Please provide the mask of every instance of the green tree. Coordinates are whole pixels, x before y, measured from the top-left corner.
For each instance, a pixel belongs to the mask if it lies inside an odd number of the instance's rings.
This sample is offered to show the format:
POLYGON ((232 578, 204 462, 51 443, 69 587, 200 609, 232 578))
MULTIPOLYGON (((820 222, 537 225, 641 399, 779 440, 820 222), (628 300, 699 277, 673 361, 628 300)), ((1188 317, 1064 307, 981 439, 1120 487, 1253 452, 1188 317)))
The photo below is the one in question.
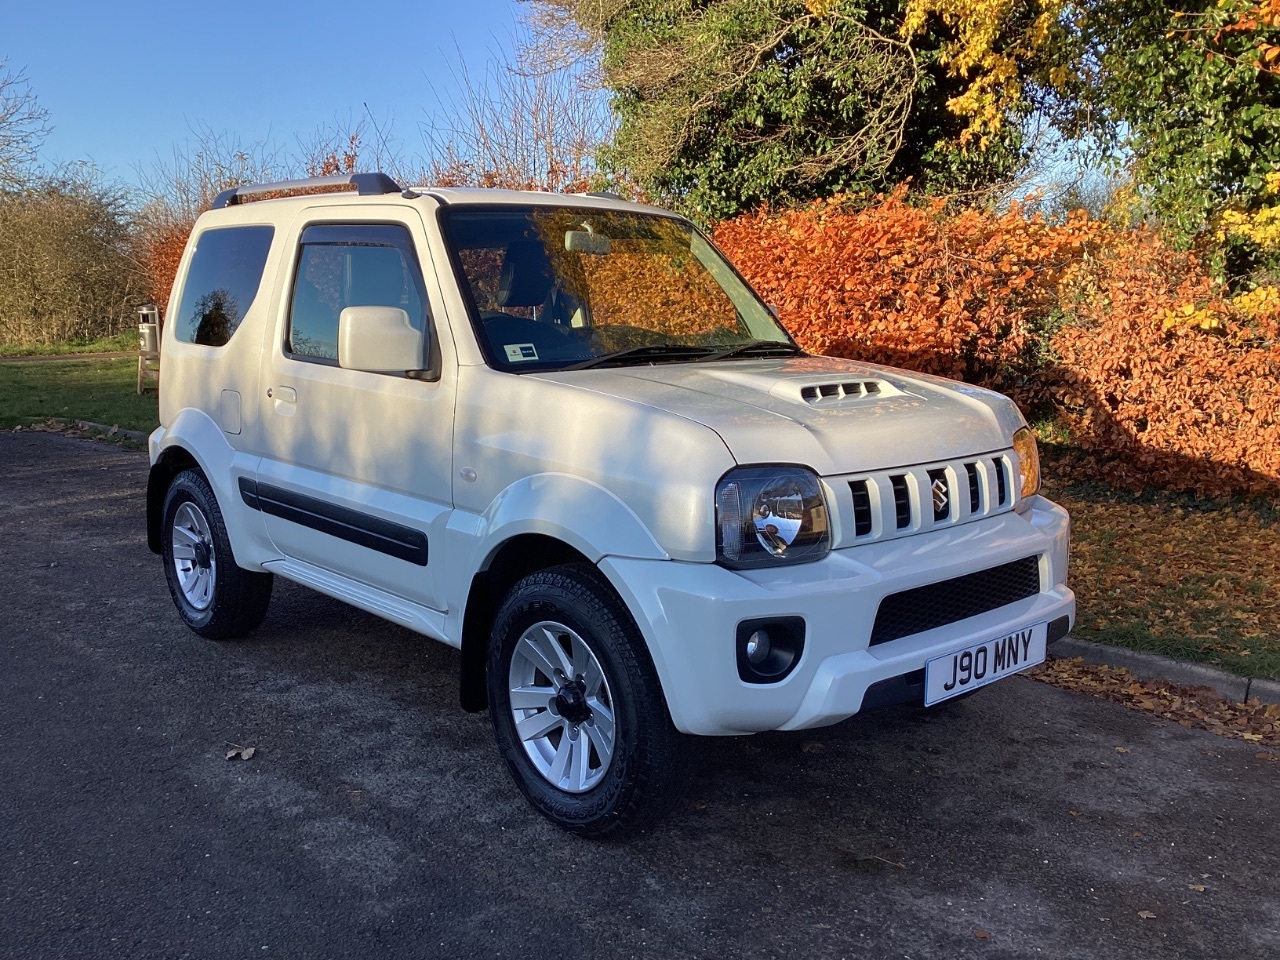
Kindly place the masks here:
POLYGON ((1068 135, 1097 142, 1112 158, 1129 164, 1142 203, 1183 243, 1213 239, 1209 231, 1223 208, 1254 212, 1269 203, 1267 174, 1280 170, 1280 79, 1266 60, 1270 45, 1280 42, 1280 28, 1255 14, 1258 8, 1251 0, 1090 0, 1066 11, 1056 52, 1060 66, 1045 88, 1058 124, 1068 135))
POLYGON ((635 181, 647 194, 704 220, 720 219, 764 203, 798 203, 837 192, 879 187, 910 176, 923 188, 960 189, 989 184, 1009 174, 1018 165, 1020 145, 1018 124, 1009 124, 981 144, 962 151, 957 140, 969 121, 946 106, 968 83, 940 62, 941 40, 933 35, 903 37, 904 3, 899 0, 560 0, 532 0, 545 19, 572 25, 602 56, 602 76, 620 123, 616 137, 602 159, 615 176, 635 181))

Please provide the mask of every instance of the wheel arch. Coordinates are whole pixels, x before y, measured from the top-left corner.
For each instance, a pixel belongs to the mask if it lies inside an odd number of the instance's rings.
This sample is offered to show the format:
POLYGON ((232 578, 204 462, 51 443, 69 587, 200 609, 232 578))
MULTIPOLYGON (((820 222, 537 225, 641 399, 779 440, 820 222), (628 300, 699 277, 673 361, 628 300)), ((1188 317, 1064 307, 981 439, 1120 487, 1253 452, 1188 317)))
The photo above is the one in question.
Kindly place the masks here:
POLYGON ((461 707, 470 712, 483 711, 488 705, 485 682, 486 662, 489 637, 497 607, 510 587, 524 577, 543 569, 570 563, 595 564, 580 551, 564 541, 545 534, 522 533, 505 540, 490 551, 472 578, 466 601, 462 627, 460 685, 459 690, 461 707))
POLYGON ((174 445, 162 451, 150 468, 146 495, 147 542, 149 549, 157 555, 162 554, 163 512, 166 495, 175 477, 186 469, 195 469, 204 472, 197 460, 185 447, 174 445))
POLYGON ((541 569, 568 563, 585 563, 595 568, 606 555, 665 559, 668 555, 636 514, 620 498, 596 482, 565 474, 545 473, 521 478, 498 494, 478 521, 473 555, 483 559, 463 568, 476 570, 469 581, 457 582, 455 595, 465 595, 460 629, 462 657, 459 698, 464 709, 478 711, 486 708, 485 659, 493 617, 505 593, 517 580, 541 569))
POLYGON ((149 548, 158 554, 162 548, 163 507, 167 488, 183 469, 197 469, 212 489, 222 514, 236 561, 243 568, 260 572, 263 563, 278 556, 270 544, 260 515, 243 507, 238 486, 238 478, 254 476, 259 457, 234 449, 220 426, 204 411, 188 407, 180 411, 171 423, 152 435, 150 442, 152 462, 147 491, 147 528, 149 548))

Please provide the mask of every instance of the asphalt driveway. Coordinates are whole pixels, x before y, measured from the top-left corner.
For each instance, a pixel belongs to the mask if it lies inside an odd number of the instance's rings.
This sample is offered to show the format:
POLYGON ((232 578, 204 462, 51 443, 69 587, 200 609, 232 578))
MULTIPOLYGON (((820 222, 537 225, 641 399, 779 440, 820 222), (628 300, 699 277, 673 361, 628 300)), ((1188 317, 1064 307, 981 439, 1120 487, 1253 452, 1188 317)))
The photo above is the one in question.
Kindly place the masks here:
POLYGON ((811 733, 704 742, 689 799, 657 830, 623 847, 564 836, 527 809, 496 754, 487 718, 456 707, 457 653, 317 594, 280 582, 266 623, 248 642, 210 644, 181 627, 143 533, 144 454, 49 434, 3 433, 0 448, 0 957, 503 957, 1234 958, 1275 957, 1280 951, 1280 766, 1259 750, 1017 677, 941 712, 887 711, 811 733), (232 746, 255 746, 251 761, 224 760, 232 746))

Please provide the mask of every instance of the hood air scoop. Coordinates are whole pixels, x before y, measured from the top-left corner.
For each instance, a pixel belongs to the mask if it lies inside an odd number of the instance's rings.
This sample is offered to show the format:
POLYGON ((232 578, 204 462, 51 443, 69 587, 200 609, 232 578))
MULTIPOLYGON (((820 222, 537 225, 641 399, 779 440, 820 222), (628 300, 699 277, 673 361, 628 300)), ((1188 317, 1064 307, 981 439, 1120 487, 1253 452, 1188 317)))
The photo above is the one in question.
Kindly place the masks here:
POLYGON ((859 379, 839 382, 807 383, 786 382, 777 386, 771 392, 777 395, 799 400, 813 406, 829 406, 869 398, 878 398, 900 395, 901 391, 886 381, 878 379, 859 379))

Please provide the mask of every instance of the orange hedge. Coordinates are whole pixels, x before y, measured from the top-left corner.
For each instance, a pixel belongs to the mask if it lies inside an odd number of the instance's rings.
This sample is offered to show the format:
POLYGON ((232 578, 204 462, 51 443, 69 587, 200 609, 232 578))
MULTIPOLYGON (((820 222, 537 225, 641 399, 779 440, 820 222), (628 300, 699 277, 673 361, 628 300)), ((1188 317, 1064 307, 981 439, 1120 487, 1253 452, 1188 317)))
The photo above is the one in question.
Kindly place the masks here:
POLYGON ((139 258, 149 299, 160 307, 162 317, 166 314, 173 281, 193 225, 189 222, 176 222, 154 227, 142 237, 139 247, 139 258))
POLYGON ((999 217, 969 209, 949 216, 943 201, 912 207, 902 189, 872 205, 855 210, 839 198, 811 208, 774 214, 759 212, 717 225, 713 237, 808 350, 823 354, 890 364, 1013 390, 1039 367, 1040 340, 1034 329, 1054 308, 1061 279, 1095 242, 1100 228, 1082 215, 1056 227, 1013 210, 999 217))
POLYGON ((1097 260, 1082 264, 1067 290, 1074 302, 1074 317, 1051 340, 1059 361, 1046 371, 1045 381, 1076 445, 1105 459, 1100 468, 1109 480, 1134 489, 1149 485, 1210 495, 1280 493, 1280 346, 1276 312, 1245 316, 1209 277, 1194 255, 1173 251, 1157 235, 1141 231, 1117 233, 1097 260))
POLYGON ((979 383, 1011 393, 1028 410, 1052 405, 1085 457, 1077 472, 1131 488, 1153 485, 1211 495, 1280 493, 1280 310, 1248 317, 1225 297, 1193 255, 1173 251, 1151 232, 1118 230, 1078 214, 1057 225, 1015 210, 999 215, 968 209, 951 215, 940 201, 912 207, 901 190, 860 209, 838 198, 801 211, 750 214, 716 226, 715 238, 806 348, 814 352, 896 365, 979 383))

